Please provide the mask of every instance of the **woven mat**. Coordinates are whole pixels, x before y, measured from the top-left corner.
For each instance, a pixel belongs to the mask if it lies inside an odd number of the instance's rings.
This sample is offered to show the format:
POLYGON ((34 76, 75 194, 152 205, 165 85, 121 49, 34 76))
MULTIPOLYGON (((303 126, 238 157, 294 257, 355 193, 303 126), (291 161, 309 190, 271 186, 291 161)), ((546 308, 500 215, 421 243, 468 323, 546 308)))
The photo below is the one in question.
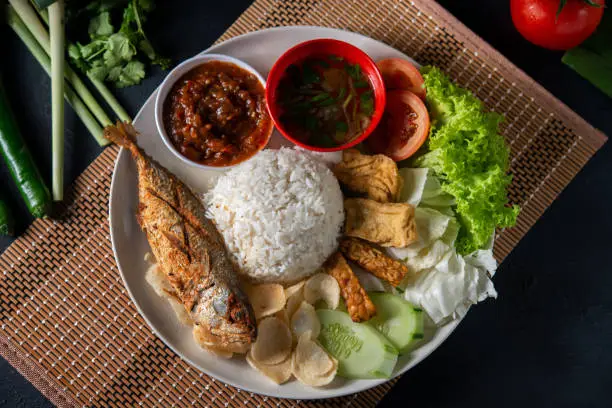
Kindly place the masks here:
MULTIPOLYGON (((189 366, 155 337, 136 310, 124 288, 112 256, 107 215, 110 180, 118 148, 109 146, 79 178, 69 192, 61 220, 37 220, 0 258, 1 325, 0 330, 0 353, 57 406, 207 406, 222 407, 247 405, 273 407, 314 406, 373 407, 393 385, 393 381, 368 391, 347 397, 317 402, 283 400, 259 396, 223 384, 189 366)), ((424 64, 436 64, 462 85, 471 89, 492 109, 506 115, 503 132, 512 150, 511 169, 515 179, 509 191, 511 200, 523 207, 516 228, 498 232, 495 253, 499 262, 507 255, 561 191, 605 141, 605 136, 590 126, 472 33, 433 1, 365 1, 315 0, 287 1, 257 0, 218 41, 251 31, 282 25, 318 25, 342 28, 364 34, 392 45, 424 64)))

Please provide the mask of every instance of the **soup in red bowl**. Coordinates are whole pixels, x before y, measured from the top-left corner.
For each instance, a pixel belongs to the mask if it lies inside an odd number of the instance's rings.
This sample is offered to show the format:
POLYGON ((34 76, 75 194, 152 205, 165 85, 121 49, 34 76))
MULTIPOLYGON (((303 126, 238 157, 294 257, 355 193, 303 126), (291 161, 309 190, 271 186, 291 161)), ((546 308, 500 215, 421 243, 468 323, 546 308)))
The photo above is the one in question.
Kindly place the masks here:
POLYGON ((357 145, 369 136, 381 120, 384 111, 386 99, 385 90, 381 74, 376 65, 363 51, 347 43, 331 39, 316 39, 299 44, 285 52, 277 61, 268 75, 266 87, 266 102, 271 117, 279 131, 284 137, 297 145, 310 150, 321 151, 338 151, 357 145))

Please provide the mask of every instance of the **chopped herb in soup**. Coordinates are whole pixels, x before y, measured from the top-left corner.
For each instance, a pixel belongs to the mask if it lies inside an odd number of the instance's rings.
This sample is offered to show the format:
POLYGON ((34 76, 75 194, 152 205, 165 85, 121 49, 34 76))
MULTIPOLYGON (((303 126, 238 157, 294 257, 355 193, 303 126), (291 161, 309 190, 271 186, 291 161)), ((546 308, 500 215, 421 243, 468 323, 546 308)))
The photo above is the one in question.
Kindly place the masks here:
POLYGON ((369 125, 374 111, 374 95, 372 86, 359 64, 352 64, 341 57, 333 55, 308 58, 300 64, 289 66, 279 85, 278 92, 278 101, 282 110, 280 121, 286 132, 296 139, 309 145, 320 147, 336 147, 350 142, 362 134, 369 125))

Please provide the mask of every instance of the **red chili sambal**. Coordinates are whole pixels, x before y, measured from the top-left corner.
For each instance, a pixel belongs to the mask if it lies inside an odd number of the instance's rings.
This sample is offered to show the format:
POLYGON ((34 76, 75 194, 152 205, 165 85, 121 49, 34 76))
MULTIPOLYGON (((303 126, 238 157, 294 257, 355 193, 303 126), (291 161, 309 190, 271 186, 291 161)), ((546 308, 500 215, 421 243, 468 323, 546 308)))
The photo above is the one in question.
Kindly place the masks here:
POLYGON ((272 123, 265 106, 265 89, 256 76, 232 63, 217 61, 208 61, 194 68, 180 78, 171 90, 164 104, 164 121, 166 132, 177 150, 188 159, 201 164, 220 167, 232 165, 250 158, 266 144, 272 129, 272 123))

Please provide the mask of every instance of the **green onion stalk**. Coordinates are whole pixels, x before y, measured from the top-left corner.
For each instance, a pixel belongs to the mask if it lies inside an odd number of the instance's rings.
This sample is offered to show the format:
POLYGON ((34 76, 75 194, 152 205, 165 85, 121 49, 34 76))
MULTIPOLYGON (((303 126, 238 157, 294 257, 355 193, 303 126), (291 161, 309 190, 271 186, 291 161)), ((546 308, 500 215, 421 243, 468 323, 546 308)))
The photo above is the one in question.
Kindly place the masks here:
MULTIPOLYGON (((49 55, 45 52, 16 12, 10 5, 6 12, 8 24, 18 36, 49 76, 51 74, 51 61, 49 55)), ((96 140, 101 147, 111 143, 102 136, 103 132, 102 128, 84 103, 70 86, 64 86, 64 96, 66 100, 73 108, 88 130, 96 140)))
POLYGON ((49 6, 50 28, 49 35, 52 40, 50 45, 51 65, 51 81, 52 85, 51 89, 52 129, 52 192, 54 201, 63 201, 64 181, 64 104, 63 100, 64 90, 64 75, 65 67, 64 50, 65 38, 64 15, 64 0, 58 0, 49 6))
MULTIPOLYGON (((8 0, 34 37, 47 54, 51 55, 51 42, 49 34, 38 17, 35 10, 27 0, 8 0)), ((106 126, 112 124, 111 120, 98 103, 94 97, 71 67, 65 63, 65 77, 71 84, 75 90, 92 112, 102 126, 106 126)), ((65 48, 62 46, 62 59, 64 59, 65 48)), ((45 11, 46 22, 49 23, 49 16, 45 11)))
MULTIPOLYGON (((121 121, 127 121, 131 122, 131 118, 112 93, 104 83, 104 82, 97 78, 87 73, 86 75, 93 85, 121 121)), ((48 25, 49 23, 49 18, 47 10, 42 10, 37 8, 36 10, 39 14, 43 21, 48 25)))
POLYGON ((63 197, 64 143, 64 105, 63 101, 64 87, 64 22, 64 5, 63 0, 55 1, 49 4, 50 26, 50 34, 44 30, 33 9, 26 0, 9 0, 10 3, 32 32, 34 36, 50 56, 51 96, 52 126, 52 192, 54 201, 61 201, 63 197))

